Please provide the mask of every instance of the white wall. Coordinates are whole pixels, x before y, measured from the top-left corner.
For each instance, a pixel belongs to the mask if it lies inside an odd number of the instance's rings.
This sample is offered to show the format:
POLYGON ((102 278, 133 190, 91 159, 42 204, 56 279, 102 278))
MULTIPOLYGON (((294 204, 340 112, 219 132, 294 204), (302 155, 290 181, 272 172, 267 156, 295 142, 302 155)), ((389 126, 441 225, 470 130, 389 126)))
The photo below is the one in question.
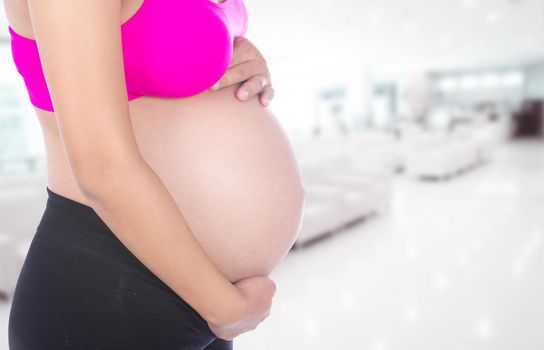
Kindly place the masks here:
POLYGON ((528 66, 525 71, 526 73, 525 96, 529 98, 544 98, 544 62, 528 66))

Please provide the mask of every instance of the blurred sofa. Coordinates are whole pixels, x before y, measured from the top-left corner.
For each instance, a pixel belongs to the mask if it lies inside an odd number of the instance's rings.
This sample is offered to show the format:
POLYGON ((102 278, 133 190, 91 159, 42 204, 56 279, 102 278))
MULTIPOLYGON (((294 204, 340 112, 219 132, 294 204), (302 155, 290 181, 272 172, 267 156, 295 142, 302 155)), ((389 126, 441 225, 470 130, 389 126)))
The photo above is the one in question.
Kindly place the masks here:
POLYGON ((337 231, 359 220, 385 210, 389 207, 392 195, 394 174, 402 165, 402 153, 399 144, 392 135, 369 131, 351 135, 343 138, 312 138, 292 140, 301 170, 306 191, 305 211, 302 225, 295 246, 300 246, 337 231))
POLYGON ((487 123, 478 125, 468 125, 456 128, 452 131, 444 130, 424 130, 415 128, 403 129, 402 134, 402 145, 405 170, 408 175, 420 178, 434 178, 441 179, 448 178, 491 160, 494 151, 499 143, 504 140, 504 132, 498 123, 487 123))

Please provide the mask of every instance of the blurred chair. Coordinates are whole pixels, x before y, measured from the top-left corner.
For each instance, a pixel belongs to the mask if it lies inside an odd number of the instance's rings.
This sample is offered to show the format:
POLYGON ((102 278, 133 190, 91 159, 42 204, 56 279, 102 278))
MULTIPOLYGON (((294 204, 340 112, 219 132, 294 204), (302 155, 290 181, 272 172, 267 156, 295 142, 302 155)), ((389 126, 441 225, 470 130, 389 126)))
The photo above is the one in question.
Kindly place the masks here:
POLYGON ((0 292, 8 296, 13 293, 16 283, 29 247, 44 210, 47 198, 46 187, 46 180, 43 174, 34 175, 30 174, 20 174, 16 176, 2 177, 0 184, 0 212, 2 217, 0 231, 0 292))

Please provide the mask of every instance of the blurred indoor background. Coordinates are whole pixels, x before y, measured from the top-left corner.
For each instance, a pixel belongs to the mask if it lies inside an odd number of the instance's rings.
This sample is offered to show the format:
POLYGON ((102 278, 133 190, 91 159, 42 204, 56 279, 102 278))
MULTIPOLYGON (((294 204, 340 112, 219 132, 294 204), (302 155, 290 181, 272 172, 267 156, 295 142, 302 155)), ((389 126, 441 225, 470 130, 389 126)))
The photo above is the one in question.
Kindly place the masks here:
MULTIPOLYGON (((271 106, 287 132, 297 154, 307 191, 304 220, 297 243, 271 277, 279 285, 271 315, 258 328, 235 339, 235 350, 343 349, 396 350, 544 349, 544 278, 544 0, 274 0, 245 0, 249 13, 248 37, 261 51, 268 62, 276 95, 271 106)), ((45 205, 45 162, 41 131, 22 81, 12 61, 7 20, 0 16, 0 296, 0 349, 7 349, 7 325, 10 297, 30 242, 45 205)))

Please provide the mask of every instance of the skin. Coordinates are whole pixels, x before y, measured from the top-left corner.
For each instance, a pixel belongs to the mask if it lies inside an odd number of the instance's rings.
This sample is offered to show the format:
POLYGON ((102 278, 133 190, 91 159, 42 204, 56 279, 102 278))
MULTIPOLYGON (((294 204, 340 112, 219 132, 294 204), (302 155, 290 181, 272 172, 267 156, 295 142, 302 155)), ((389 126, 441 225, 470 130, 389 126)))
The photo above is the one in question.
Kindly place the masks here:
MULTIPOLYGON (((218 337, 225 339, 232 339, 242 333, 253 329, 269 315, 273 296, 276 290, 274 282, 266 276, 253 276, 231 283, 219 272, 200 247, 167 189, 142 157, 133 134, 130 113, 133 109, 128 106, 121 65, 119 23, 129 16, 119 0, 81 0, 76 3, 70 0, 29 1, 5 0, 5 7, 10 25, 20 34, 37 40, 48 85, 56 110, 55 114, 35 109, 44 132, 49 165, 48 175, 58 193, 70 193, 69 197, 91 206, 132 252, 152 271, 201 314, 218 337), (80 28, 93 28, 93 36, 88 36, 84 30, 74 32, 72 23, 78 23, 80 28), (150 202, 154 204, 150 213, 150 202), (199 279, 199 284, 191 283, 199 279)), ((242 52, 224 77, 215 94, 236 86, 236 78, 245 83, 240 86, 255 97, 258 93, 265 104, 273 95, 270 82, 261 76, 268 74, 261 58, 248 59, 251 50, 248 42, 241 41, 242 52), (259 66, 258 74, 246 73, 259 66)))

